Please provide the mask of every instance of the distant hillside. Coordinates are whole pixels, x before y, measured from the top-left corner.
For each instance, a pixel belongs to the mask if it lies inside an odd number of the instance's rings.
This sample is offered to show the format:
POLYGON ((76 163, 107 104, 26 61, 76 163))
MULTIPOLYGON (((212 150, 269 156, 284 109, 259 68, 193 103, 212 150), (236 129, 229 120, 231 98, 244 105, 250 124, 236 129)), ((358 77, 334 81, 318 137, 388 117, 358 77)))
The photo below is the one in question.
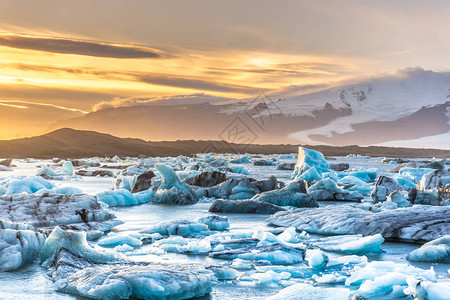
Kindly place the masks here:
MULTIPOLYGON (((36 158, 50 158, 54 157, 67 158, 76 158, 98 156, 104 157, 109 156, 137 156, 141 154, 148 156, 170 156, 185 155, 190 156, 202 152, 214 152, 219 153, 242 152, 254 154, 275 154, 296 153, 299 145, 283 145, 231 144, 220 141, 198 141, 190 140, 163 142, 148 142, 140 139, 120 138, 107 134, 90 131, 85 131, 63 128, 41 136, 14 140, 0 141, 0 157, 23 158, 31 157, 36 158)), ((342 147, 324 146, 305 146, 320 151, 325 155, 331 156, 346 155, 351 153, 364 155, 394 157, 450 157, 450 150, 445 150, 401 148, 379 147, 373 146, 369 147, 349 146, 342 147)))

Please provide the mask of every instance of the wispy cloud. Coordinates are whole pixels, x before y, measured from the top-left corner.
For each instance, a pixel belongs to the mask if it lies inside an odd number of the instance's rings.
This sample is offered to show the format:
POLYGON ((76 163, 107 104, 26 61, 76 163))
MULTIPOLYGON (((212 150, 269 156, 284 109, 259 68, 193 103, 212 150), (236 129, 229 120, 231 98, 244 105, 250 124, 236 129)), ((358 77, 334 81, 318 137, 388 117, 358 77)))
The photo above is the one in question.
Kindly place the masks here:
POLYGON ((56 105, 47 103, 33 102, 18 100, 0 100, 0 105, 2 105, 16 108, 25 109, 35 107, 47 107, 78 113, 85 114, 89 112, 85 111, 84 111, 80 109, 64 107, 65 106, 56 105))
POLYGON ((129 59, 144 58, 159 58, 163 57, 163 53, 160 51, 153 48, 129 45, 80 40, 76 39, 62 38, 46 37, 12 34, 0 34, 0 46, 23 49, 42 51, 54 53, 71 54, 100 57, 129 59))
POLYGON ((126 71, 116 71, 102 70, 93 68, 81 67, 80 68, 74 67, 71 68, 19 63, 8 63, 6 64, 0 64, 0 67, 5 67, 27 71, 55 73, 59 72, 80 75, 97 76, 95 77, 111 80, 120 80, 172 87, 193 89, 205 91, 230 92, 234 92, 248 94, 257 93, 262 91, 266 91, 269 89, 253 88, 248 86, 216 82, 203 79, 193 76, 172 75, 157 73, 150 73, 126 71))

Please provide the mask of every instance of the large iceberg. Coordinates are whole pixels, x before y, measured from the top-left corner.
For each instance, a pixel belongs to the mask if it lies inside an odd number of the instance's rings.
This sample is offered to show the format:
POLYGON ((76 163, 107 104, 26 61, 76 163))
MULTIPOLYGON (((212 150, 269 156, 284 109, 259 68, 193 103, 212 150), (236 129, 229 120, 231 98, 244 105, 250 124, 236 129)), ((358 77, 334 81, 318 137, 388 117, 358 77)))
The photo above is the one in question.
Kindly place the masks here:
POLYGON ((112 252, 100 252, 92 248, 87 244, 85 234, 78 232, 68 232, 55 228, 54 232, 49 237, 42 252, 42 258, 45 262, 45 266, 49 267, 49 274, 53 280, 58 291, 74 294, 96 299, 126 299, 130 298, 151 299, 184 299, 203 296, 211 292, 211 283, 214 273, 201 267, 193 265, 136 263, 122 260, 119 255, 112 252))
POLYGON ((155 168, 160 172, 162 179, 161 183, 153 197, 152 202, 158 204, 176 204, 180 205, 191 204, 198 202, 199 198, 195 193, 190 186, 180 181, 180 179, 176 173, 174 172, 172 168, 165 164, 157 163, 159 164, 155 164, 155 168))
POLYGON ((450 207, 418 205, 411 207, 388 210, 376 213, 351 205, 342 205, 338 206, 333 206, 321 207, 313 209, 299 208, 293 211, 278 212, 268 220, 270 224, 286 227, 294 227, 298 230, 306 231, 311 233, 328 234, 351 234, 374 235, 380 233, 385 239, 410 242, 424 242, 439 238, 444 236, 450 232, 450 207))
POLYGON ((450 169, 446 169, 442 170, 435 170, 431 172, 429 172, 423 175, 423 176, 417 185, 416 188, 422 190, 426 190, 445 187, 448 184, 450 184, 450 169))
POLYGON ((298 147, 298 156, 294 171, 291 177, 294 181, 301 180, 305 180, 309 182, 318 180, 322 179, 322 173, 329 172, 329 164, 321 152, 309 149, 302 147, 298 147))

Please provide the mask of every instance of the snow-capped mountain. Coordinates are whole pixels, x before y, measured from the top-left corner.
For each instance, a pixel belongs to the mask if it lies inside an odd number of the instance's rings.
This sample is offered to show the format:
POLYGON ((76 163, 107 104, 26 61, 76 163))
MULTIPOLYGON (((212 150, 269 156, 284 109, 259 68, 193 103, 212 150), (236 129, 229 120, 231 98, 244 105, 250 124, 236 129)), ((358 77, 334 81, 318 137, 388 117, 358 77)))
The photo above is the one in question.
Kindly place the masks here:
MULTIPOLYGON (((172 101, 167 105, 162 101, 149 106, 138 102, 130 106, 104 109, 81 117, 55 123, 49 130, 65 127, 105 132, 124 137, 137 137, 149 140, 202 139, 227 139, 226 131, 239 125, 252 136, 248 139, 258 143, 291 143, 345 145, 373 145, 377 144, 401 146, 450 149, 450 73, 428 71, 418 68, 412 68, 399 71, 392 75, 381 75, 350 80, 341 84, 317 92, 284 98, 279 92, 276 97, 261 95, 254 99, 245 100, 215 101, 204 103, 189 104, 172 101)), ((203 103, 208 95, 202 95, 203 103)))

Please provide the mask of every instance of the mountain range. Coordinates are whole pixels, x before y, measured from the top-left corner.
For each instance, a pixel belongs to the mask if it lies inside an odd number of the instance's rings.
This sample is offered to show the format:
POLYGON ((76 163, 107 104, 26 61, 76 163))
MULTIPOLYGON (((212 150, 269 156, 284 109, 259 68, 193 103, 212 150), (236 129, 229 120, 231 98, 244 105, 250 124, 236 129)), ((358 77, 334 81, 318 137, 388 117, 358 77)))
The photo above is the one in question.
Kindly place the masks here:
POLYGON ((162 101, 126 101, 118 107, 108 107, 76 117, 58 121, 49 127, 48 131, 67 127, 82 130, 91 130, 108 133, 120 137, 134 137, 152 141, 199 140, 224 140, 230 143, 285 144, 319 144, 339 146, 352 145, 371 145, 450 149, 450 73, 428 71, 418 68, 412 68, 399 71, 394 74, 381 74, 376 76, 354 79, 311 93, 304 93, 303 88, 296 91, 295 87, 275 94, 261 94, 254 98, 237 100, 210 97, 206 95, 194 96, 187 102, 185 97, 169 99, 162 101))

